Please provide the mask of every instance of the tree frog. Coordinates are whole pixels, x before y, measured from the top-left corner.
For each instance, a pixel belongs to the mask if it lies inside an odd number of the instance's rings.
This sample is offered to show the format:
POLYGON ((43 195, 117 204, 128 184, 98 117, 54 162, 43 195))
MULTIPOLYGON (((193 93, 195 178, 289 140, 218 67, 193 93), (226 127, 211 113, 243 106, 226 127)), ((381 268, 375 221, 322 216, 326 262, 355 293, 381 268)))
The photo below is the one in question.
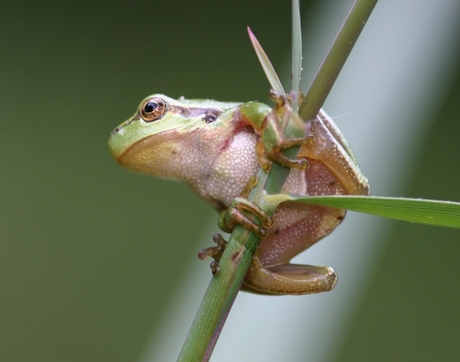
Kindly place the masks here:
MULTIPOLYGON (((163 178, 185 181, 193 192, 219 212, 226 210, 235 198, 240 196, 248 183, 256 174, 261 164, 266 166, 267 158, 292 168, 284 186, 286 192, 301 195, 369 195, 368 180, 362 175, 349 145, 330 117, 322 109, 315 119, 308 122, 308 136, 301 140, 301 147, 297 160, 286 159, 278 150, 300 143, 287 141, 280 130, 279 112, 260 102, 237 103, 202 100, 173 99, 161 94, 155 94, 144 99, 134 115, 114 129, 110 136, 109 147, 112 155, 120 165, 130 170, 163 178)), ((242 289, 263 294, 307 294, 332 290, 338 278, 332 268, 290 264, 291 259, 333 231, 345 217, 346 210, 286 201, 279 205, 273 216, 273 223, 257 249, 246 277, 242 289)))

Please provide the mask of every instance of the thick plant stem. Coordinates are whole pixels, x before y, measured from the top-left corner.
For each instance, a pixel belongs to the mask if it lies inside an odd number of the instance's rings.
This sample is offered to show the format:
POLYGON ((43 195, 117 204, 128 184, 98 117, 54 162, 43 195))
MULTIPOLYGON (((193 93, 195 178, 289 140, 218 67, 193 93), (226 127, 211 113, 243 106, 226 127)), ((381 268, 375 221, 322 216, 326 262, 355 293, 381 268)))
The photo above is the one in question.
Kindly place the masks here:
MULTIPOLYGON (((178 361, 209 361, 215 345, 250 264, 254 252, 259 240, 255 235, 238 225, 233 232, 225 251, 219 263, 220 271, 211 281, 197 313, 181 352, 178 361)), ((323 104, 335 80, 359 35, 377 0, 359 0, 356 1, 318 74, 307 93, 304 103, 299 112, 302 119, 307 120, 314 118, 323 104)), ((251 192, 248 199, 256 203, 267 212, 271 212, 264 203, 263 192, 279 193, 290 171, 274 162, 268 175, 261 170, 258 175, 259 183, 251 192)), ((298 129, 293 128, 288 125, 286 132, 287 136, 298 136, 298 129)), ((292 148, 285 152, 290 157, 295 158, 299 148, 292 148)))

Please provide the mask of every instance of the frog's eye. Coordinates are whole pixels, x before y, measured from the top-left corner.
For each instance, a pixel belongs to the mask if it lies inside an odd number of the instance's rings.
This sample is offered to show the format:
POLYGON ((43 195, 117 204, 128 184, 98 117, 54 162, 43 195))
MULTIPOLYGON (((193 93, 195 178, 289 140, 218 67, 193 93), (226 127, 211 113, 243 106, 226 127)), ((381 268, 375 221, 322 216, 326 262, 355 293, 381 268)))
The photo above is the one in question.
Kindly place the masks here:
POLYGON ((151 122, 155 121, 159 119, 166 113, 167 109, 166 102, 161 98, 156 97, 145 100, 141 105, 140 108, 140 114, 145 122, 151 122))

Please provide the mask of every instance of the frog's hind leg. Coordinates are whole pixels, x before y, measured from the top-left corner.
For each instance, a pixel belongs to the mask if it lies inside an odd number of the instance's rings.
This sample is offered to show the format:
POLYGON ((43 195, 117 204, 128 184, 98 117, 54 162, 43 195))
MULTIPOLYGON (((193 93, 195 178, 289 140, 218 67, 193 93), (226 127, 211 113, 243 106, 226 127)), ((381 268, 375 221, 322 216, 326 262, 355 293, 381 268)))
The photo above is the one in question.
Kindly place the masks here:
POLYGON ((256 252, 254 256, 244 281, 243 290, 249 291, 261 294, 280 295, 299 295, 316 293, 329 291, 333 289, 337 282, 337 275, 331 267, 322 267, 307 265, 291 264, 287 263, 268 267, 263 266, 256 252))
MULTIPOLYGON (((333 268, 307 265, 290 264, 291 259, 311 246, 334 230, 344 217, 345 210, 312 205, 301 204, 294 202, 286 202, 279 205, 274 215, 275 223, 270 230, 270 234, 258 245, 245 279, 246 286, 249 290, 267 294, 286 294, 297 295, 324 292, 333 289, 338 280, 333 268)), ((313 171, 318 173, 317 162, 312 162, 313 171)), ((323 173, 324 181, 328 182, 328 178, 323 173)))
POLYGON ((299 157, 307 157, 322 162, 342 185, 345 189, 345 194, 356 195, 369 195, 370 191, 367 179, 362 175, 360 171, 353 153, 347 142, 330 117, 322 111, 319 117, 311 121, 310 136, 306 141, 306 143, 299 153, 299 157))

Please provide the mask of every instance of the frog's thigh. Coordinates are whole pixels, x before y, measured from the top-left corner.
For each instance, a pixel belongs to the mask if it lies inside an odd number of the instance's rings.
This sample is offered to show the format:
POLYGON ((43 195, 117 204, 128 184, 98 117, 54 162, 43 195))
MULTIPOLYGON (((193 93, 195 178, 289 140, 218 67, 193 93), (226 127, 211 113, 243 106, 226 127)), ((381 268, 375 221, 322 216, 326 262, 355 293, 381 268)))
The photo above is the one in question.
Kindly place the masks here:
POLYGON ((356 163, 347 151, 334 137, 324 124, 320 120, 315 120, 311 125, 311 138, 308 139, 308 144, 301 148, 299 156, 309 158, 320 161, 327 167, 334 176, 342 185, 345 189, 345 194, 360 195, 369 195, 369 189, 367 180, 361 173, 356 163))
POLYGON ((275 294, 282 295, 288 294, 292 295, 309 294, 323 292, 333 289, 337 281, 337 276, 331 267, 320 267, 307 265, 287 264, 282 264, 270 267, 264 267, 260 262, 257 253, 253 258, 244 282, 243 289, 249 291, 262 294, 275 294))

